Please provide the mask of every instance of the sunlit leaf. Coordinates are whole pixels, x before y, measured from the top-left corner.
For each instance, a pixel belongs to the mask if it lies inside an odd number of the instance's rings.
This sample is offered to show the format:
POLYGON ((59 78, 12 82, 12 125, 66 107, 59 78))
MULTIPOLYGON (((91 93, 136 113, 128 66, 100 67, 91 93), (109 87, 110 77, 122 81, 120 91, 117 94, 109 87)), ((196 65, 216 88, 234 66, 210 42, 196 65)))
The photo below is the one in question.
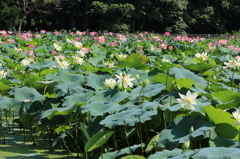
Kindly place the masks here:
POLYGON ((221 137, 223 137, 229 139, 233 139, 238 140, 238 130, 234 127, 231 125, 236 121, 230 113, 223 111, 225 110, 215 108, 212 106, 207 106, 203 108, 206 112, 211 121, 215 123, 216 127, 215 132, 221 137))
POLYGON ((113 135, 114 131, 106 130, 107 131, 100 132, 92 136, 87 142, 84 147, 85 152, 89 152, 95 149, 100 147, 107 142, 109 138, 113 135))
POLYGON ((138 70, 144 69, 148 66, 146 64, 148 61, 148 57, 146 55, 140 54, 132 54, 128 56, 126 56, 128 57, 124 59, 119 63, 118 67, 123 68, 127 67, 131 68, 140 69, 138 70))
POLYGON ((199 85, 204 88, 207 87, 207 81, 202 77, 198 76, 192 72, 188 70, 187 69, 174 67, 175 68, 170 69, 170 73, 169 71, 170 74, 175 74, 175 76, 177 79, 188 78, 195 82, 198 86, 199 85))

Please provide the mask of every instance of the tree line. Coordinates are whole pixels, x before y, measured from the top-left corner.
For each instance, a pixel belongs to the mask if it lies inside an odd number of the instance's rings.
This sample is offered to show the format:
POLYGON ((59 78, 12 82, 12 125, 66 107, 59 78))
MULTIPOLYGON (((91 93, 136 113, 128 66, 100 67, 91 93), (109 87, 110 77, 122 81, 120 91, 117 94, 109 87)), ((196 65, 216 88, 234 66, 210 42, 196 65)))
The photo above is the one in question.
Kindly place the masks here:
POLYGON ((182 34, 186 33, 191 34, 214 34, 231 33, 239 31, 240 27, 240 0, 153 0, 101 0, 97 1, 93 0, 0 0, 0 30, 25 31, 35 31, 44 30, 51 31, 64 29, 70 31, 78 30, 85 31, 116 32, 120 33, 131 32, 139 32, 146 31, 158 33, 168 32, 182 34))

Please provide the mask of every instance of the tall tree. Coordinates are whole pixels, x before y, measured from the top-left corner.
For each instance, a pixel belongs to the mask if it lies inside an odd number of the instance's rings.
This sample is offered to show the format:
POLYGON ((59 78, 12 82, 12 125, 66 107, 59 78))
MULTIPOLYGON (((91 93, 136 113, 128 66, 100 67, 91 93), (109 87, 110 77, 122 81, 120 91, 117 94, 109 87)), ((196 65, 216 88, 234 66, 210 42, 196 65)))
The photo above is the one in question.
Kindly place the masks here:
POLYGON ((27 18, 29 15, 30 14, 34 12, 34 11, 42 13, 47 14, 51 13, 54 9, 58 7, 59 6, 57 6, 60 2, 60 0, 18 0, 18 5, 20 9, 20 20, 19 24, 18 31, 21 32, 23 23, 27 18), (49 3, 53 3, 57 5, 54 7, 55 8, 50 8, 46 7, 49 3))
POLYGON ((0 0, 0 29, 9 30, 15 30, 16 25, 18 24, 19 10, 17 6, 16 5, 17 0, 0 0))

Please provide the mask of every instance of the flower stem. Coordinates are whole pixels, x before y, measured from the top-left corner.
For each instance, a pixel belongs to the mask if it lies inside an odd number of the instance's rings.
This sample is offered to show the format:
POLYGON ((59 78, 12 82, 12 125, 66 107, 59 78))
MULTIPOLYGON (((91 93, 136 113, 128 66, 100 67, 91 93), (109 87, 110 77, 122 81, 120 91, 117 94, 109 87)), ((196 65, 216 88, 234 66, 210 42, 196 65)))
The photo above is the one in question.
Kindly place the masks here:
POLYGON ((202 75, 203 63, 204 61, 201 57, 201 62, 200 73, 201 77, 202 75))
POLYGON ((232 76, 231 83, 231 87, 235 86, 234 85, 234 73, 235 73, 233 69, 232 72, 232 76))
POLYGON ((239 127, 238 136, 238 147, 240 147, 240 129, 239 127))

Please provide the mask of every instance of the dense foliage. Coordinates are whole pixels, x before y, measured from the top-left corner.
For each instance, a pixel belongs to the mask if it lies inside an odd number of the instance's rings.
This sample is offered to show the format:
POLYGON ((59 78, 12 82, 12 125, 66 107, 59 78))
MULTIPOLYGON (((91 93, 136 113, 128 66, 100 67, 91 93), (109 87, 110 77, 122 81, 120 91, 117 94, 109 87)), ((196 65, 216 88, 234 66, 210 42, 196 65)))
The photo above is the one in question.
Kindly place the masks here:
POLYGON ((139 32, 147 30, 148 31, 158 33, 162 33, 168 31, 174 33, 196 33, 201 34, 235 32, 239 30, 240 6, 240 0, 206 0, 202 1, 188 0, 140 0, 136 1, 130 0, 101 0, 97 1, 93 0, 10 0, 1 0, 0 3, 1 22, 0 29, 8 30, 12 29, 26 31, 30 30, 34 31, 43 29, 48 30, 59 30, 63 29, 68 30, 96 31, 107 32, 139 32), (15 21, 19 19, 18 25, 15 21))
MULTIPOLYGON (((121 158, 131 158, 148 159, 169 157, 184 158, 194 158, 225 157, 235 158, 240 155, 239 146, 240 141, 239 134, 240 119, 239 106, 240 100, 239 89, 240 77, 239 38, 232 36, 227 39, 222 38, 214 39, 207 39, 198 37, 178 36, 174 37, 167 32, 162 36, 146 33, 124 35, 111 33, 99 34, 92 32, 88 35, 84 32, 72 32, 68 34, 56 31, 52 33, 43 30, 36 34, 26 33, 19 35, 13 35, 8 32, 1 32, 0 55, 1 66, 0 75, 0 110, 12 121, 17 122, 25 129, 29 129, 32 137, 31 142, 41 145, 40 138, 50 145, 50 150, 62 148, 71 153, 75 152, 88 158, 102 158, 106 159, 121 158), (19 115, 12 120, 12 112, 19 115)), ((7 130, 3 130, 1 122, 2 141, 7 130)))

